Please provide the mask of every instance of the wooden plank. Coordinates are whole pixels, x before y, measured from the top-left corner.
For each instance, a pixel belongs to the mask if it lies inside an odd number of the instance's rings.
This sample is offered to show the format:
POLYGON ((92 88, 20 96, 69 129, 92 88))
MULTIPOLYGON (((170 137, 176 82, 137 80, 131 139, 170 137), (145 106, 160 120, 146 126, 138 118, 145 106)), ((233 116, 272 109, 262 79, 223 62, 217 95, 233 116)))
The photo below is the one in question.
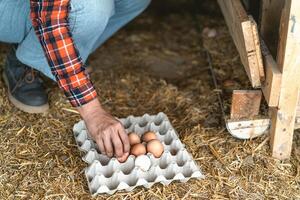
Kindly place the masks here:
POLYGON ((263 82, 265 79, 265 75, 263 63, 262 56, 260 41, 260 37, 259 37, 257 25, 253 17, 249 16, 249 18, 251 22, 252 27, 253 37, 256 53, 257 60, 257 64, 259 72, 260 81, 263 82))
POLYGON ((242 34, 244 37, 245 50, 243 46, 238 47, 239 43, 239 41, 236 42, 236 47, 237 45, 238 50, 243 52, 242 55, 241 60, 243 64, 247 74, 253 87, 256 88, 261 87, 260 75, 257 61, 256 52, 253 36, 252 25, 251 21, 249 20, 250 21, 242 22, 242 34))
POLYGON ((282 75, 281 90, 279 100, 278 108, 276 108, 272 115, 271 132, 271 141, 272 154, 275 158, 284 159, 289 158, 291 153, 293 136, 295 124, 296 112, 298 101, 298 97, 300 85, 300 56, 299 58, 300 50, 300 0, 286 0, 282 15, 280 26, 280 32, 278 56, 277 62, 280 70, 282 71, 282 75))
POLYGON ((300 129, 300 91, 298 95, 298 100, 296 112, 296 113, 295 128, 293 129, 300 129))
POLYGON ((296 116, 300 118, 300 94, 299 92, 298 98, 299 100, 298 101, 296 113, 296 116))
POLYGON ((259 26, 260 28, 260 33, 265 42, 274 58, 276 58, 277 54, 277 50, 279 35, 280 20, 281 14, 284 4, 285 0, 262 0, 260 22, 259 26))
POLYGON ((241 0, 217 0, 220 6, 231 35, 238 51, 241 59, 242 64, 243 64, 247 74, 253 87, 261 87, 260 75, 259 70, 257 52, 261 53, 255 44, 253 33, 253 27, 251 22, 240 1, 241 0))
POLYGON ((247 119, 253 118, 259 114, 260 105, 262 96, 262 94, 260 90, 234 90, 233 92, 231 108, 231 119, 237 120, 246 118, 247 119))
POLYGON ((278 105, 279 97, 280 93, 281 79, 282 75, 278 67, 276 62, 273 58, 266 45, 262 39, 261 40, 261 47, 263 58, 264 65, 266 78, 265 81, 262 86, 262 90, 265 98, 268 104, 268 106, 273 107, 277 107, 278 105))

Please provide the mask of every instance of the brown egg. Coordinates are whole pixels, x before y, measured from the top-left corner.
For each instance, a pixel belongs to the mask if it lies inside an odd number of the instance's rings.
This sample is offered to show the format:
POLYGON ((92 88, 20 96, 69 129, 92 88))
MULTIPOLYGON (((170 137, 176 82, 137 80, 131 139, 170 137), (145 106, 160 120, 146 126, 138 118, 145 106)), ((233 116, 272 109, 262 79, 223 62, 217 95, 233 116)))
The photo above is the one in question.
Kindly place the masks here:
POLYGON ((152 153, 156 158, 159 158, 162 154, 164 152, 164 148, 162 144, 159 140, 155 139, 147 143, 147 151, 148 153, 152 153))
POLYGON ((149 131, 149 132, 144 133, 142 137, 143 142, 148 142, 152 140, 157 139, 156 134, 153 132, 149 131))
POLYGON ((143 155, 146 154, 146 148, 143 144, 139 143, 140 144, 136 144, 131 147, 131 154, 137 156, 143 155))
POLYGON ((135 133, 129 133, 128 138, 129 136, 129 139, 130 145, 134 145, 135 144, 141 143, 141 141, 139 135, 138 135, 135 133))

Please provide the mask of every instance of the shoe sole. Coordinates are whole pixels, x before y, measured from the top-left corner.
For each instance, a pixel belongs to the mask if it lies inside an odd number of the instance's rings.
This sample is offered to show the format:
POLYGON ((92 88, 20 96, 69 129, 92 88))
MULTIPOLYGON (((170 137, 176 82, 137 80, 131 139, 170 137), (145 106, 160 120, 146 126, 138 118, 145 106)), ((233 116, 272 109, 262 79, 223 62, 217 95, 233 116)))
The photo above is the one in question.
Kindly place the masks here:
POLYGON ((33 106, 27 105, 21 102, 14 97, 12 95, 10 92, 10 88, 8 80, 5 73, 4 74, 4 70, 2 75, 4 80, 4 81, 7 86, 8 90, 8 97, 11 103, 19 109, 25 112, 33 114, 36 113, 43 113, 49 110, 49 104, 47 103, 43 105, 39 106, 33 106))

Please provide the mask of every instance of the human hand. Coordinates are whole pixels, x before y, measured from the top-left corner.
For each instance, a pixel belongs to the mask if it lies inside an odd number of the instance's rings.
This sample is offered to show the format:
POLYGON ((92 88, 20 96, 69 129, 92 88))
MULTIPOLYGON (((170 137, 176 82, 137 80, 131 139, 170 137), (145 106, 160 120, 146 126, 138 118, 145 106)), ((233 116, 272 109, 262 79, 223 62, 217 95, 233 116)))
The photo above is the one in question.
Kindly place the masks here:
POLYGON ((91 137, 92 137, 97 144, 102 154, 105 154, 110 157, 114 156, 121 162, 125 161, 129 155, 130 146, 128 136, 125 132, 125 130, 122 124, 102 108, 97 98, 83 106, 78 108, 78 110, 86 125, 91 137))

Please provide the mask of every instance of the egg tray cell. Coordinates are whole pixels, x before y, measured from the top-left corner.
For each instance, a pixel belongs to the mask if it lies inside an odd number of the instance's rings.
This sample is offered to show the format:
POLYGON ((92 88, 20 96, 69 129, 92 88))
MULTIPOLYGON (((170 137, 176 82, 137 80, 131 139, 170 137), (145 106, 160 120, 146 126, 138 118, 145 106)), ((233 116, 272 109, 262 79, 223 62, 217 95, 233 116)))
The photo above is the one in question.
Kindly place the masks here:
POLYGON ((110 158, 100 153, 96 144, 89 136, 83 121, 81 121, 74 125, 73 130, 76 142, 80 151, 84 152, 83 160, 89 165, 85 169, 85 173, 90 191, 93 196, 104 193, 111 194, 121 190, 132 191, 135 187, 142 186, 149 188, 156 183, 162 183, 163 185, 167 185, 176 180, 181 182, 185 182, 192 178, 200 179, 204 177, 196 163, 192 158, 185 148, 184 144, 182 144, 176 132, 172 126, 167 116, 163 113, 159 113, 158 115, 150 115, 146 114, 141 117, 130 116, 126 118, 118 119, 124 126, 127 133, 134 132, 140 136, 147 131, 151 131, 155 132, 157 137, 162 143, 164 147, 164 152, 160 158, 156 158, 150 153, 147 154, 151 161, 151 166, 148 171, 144 171, 135 166, 135 156, 130 155, 125 163, 121 163, 115 158, 110 158))

